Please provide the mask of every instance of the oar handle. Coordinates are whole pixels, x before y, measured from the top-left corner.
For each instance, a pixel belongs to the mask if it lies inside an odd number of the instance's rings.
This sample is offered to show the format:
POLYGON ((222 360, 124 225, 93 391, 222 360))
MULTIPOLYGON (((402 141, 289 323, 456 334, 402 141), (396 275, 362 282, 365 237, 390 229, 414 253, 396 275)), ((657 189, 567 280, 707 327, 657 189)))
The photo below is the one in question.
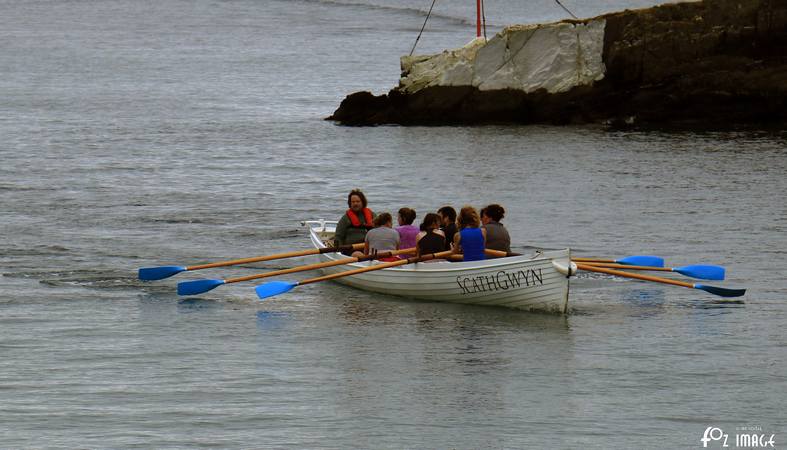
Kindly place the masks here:
POLYGON ((352 250, 361 250, 364 246, 363 242, 351 245, 336 247, 328 247, 320 249, 313 249, 290 252, 264 256, 225 261, 191 266, 186 267, 186 270, 195 270, 244 264, 256 262, 260 262, 286 258, 312 255, 326 253, 342 252, 352 250))
MULTIPOLYGON (((625 272, 623 271, 600 267, 588 264, 576 263, 577 267, 582 270, 603 273, 623 277, 638 279, 646 281, 651 281, 691 288, 696 286, 692 283, 684 282, 670 279, 634 273, 625 272)), ((577 262, 574 258, 571 260, 577 262)))
POLYGON ((415 252, 415 248, 398 250, 372 254, 361 257, 345 258, 337 260, 300 266, 263 273, 234 278, 225 280, 225 284, 245 281, 276 276, 286 274, 294 273, 347 264, 363 261, 390 257, 396 255, 415 252))
POLYGON ((326 275, 305 280, 298 282, 298 285, 308 284, 358 274, 367 272, 377 270, 420 262, 444 257, 452 254, 452 250, 447 251, 423 255, 419 257, 413 257, 398 261, 388 262, 352 270, 326 275))
POLYGON ((521 254, 520 253, 508 252, 491 249, 485 249, 485 253, 490 256, 497 257, 502 257, 521 256, 521 254))

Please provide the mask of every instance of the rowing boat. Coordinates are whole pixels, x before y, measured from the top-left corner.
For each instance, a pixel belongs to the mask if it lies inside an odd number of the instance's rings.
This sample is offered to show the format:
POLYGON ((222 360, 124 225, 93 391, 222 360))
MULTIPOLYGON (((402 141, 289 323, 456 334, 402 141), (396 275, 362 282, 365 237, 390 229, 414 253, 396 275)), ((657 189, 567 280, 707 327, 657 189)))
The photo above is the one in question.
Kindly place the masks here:
MULTIPOLYGON (((424 300, 479 305, 500 306, 518 309, 564 313, 568 311, 569 275, 575 273, 570 260, 570 249, 554 251, 539 251, 532 255, 520 255, 468 262, 454 262, 440 261, 415 263, 337 278, 337 282, 367 291, 424 300)), ((314 220, 302 222, 307 227, 312 244, 318 249, 331 246, 337 221, 314 220)), ((329 267, 321 270, 327 275, 364 267, 377 262, 370 261, 329 267)), ((318 256, 324 262, 345 258, 343 254, 323 253, 318 256)))

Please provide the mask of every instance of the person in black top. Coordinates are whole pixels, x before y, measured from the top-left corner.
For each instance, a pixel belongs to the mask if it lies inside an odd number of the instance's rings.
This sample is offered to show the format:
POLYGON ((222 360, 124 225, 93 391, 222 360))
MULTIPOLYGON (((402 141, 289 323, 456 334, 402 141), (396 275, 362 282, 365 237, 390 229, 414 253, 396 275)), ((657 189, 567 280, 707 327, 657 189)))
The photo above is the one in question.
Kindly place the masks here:
POLYGON ((437 211, 442 225, 440 229, 443 231, 446 241, 445 250, 450 250, 453 242, 454 234, 457 232, 456 219, 457 214, 454 208, 450 206, 443 206, 437 211))
POLYGON ((416 237, 416 256, 441 252, 445 250, 445 243, 446 239, 444 233, 439 229, 440 221, 439 215, 434 213, 428 213, 424 218, 420 226, 421 231, 416 237))

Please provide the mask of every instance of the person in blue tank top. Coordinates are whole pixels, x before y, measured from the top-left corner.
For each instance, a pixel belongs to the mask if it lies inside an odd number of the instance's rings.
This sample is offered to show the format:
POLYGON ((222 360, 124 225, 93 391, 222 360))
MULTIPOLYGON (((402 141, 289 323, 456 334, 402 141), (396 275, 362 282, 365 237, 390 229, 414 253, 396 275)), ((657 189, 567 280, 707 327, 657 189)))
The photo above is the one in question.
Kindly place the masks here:
POLYGON ((470 261, 485 260, 485 250, 486 230, 480 227, 480 219, 476 209, 470 206, 466 206, 461 209, 457 219, 457 226, 459 230, 454 237, 454 253, 463 253, 463 261, 470 261))

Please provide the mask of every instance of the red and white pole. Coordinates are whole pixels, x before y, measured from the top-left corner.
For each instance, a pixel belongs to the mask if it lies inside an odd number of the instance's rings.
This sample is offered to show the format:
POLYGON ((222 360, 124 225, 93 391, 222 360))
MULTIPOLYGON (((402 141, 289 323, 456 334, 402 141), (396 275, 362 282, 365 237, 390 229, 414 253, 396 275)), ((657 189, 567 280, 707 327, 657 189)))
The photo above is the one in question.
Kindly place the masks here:
POLYGON ((481 37, 481 8, 482 0, 477 0, 477 37, 481 37))

